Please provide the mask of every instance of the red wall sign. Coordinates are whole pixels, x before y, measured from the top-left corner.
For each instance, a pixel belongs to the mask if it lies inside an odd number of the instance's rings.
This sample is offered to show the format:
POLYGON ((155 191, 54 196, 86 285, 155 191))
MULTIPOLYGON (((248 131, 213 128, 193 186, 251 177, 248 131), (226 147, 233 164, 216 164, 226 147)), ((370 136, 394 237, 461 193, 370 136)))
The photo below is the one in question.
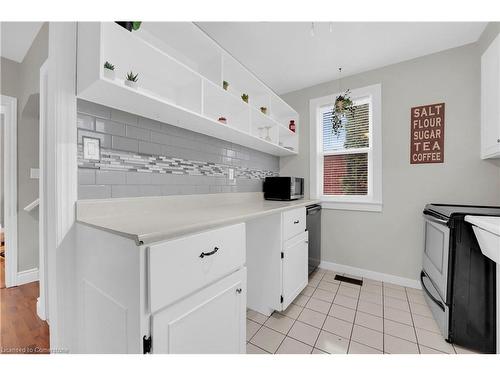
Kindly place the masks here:
POLYGON ((444 163, 444 155, 445 103, 434 104, 416 107, 411 108, 410 150, 410 164, 436 163, 444 163))

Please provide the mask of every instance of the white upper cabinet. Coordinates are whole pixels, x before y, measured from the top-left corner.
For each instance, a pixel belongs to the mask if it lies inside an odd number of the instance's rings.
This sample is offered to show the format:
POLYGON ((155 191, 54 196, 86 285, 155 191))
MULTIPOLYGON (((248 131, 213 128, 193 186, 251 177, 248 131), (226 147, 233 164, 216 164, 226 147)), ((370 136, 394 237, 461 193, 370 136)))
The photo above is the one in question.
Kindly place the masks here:
POLYGON ((280 156, 298 154, 298 141, 299 115, 276 94, 195 25, 188 22, 144 22, 138 31, 130 32, 113 22, 94 23, 82 22, 78 24, 77 93, 79 98, 180 127, 267 153, 280 156), (131 71, 138 76, 137 88, 125 86, 125 75, 131 71), (114 77, 105 74, 104 67, 105 61, 115 65, 114 77), (297 133, 290 131, 288 125, 293 119, 297 127, 297 133), (247 104, 240 97, 246 93, 249 98, 247 104), (226 91, 223 87, 223 80, 230 83, 226 91), (266 114, 261 113, 261 107, 266 107, 266 114), (220 123, 219 118, 224 118, 226 123, 220 123))
POLYGON ((500 158, 500 34, 484 53, 481 58, 481 159, 494 158, 500 158))

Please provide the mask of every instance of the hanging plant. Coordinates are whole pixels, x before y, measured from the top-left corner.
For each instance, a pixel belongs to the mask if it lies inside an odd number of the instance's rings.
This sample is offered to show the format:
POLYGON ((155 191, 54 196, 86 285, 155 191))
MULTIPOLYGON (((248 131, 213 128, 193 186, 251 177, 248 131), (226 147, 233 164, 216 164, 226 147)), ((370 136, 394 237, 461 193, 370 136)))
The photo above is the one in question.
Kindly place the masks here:
MULTIPOLYGON (((345 125, 347 113, 348 114, 354 115, 355 110, 355 106, 350 96, 350 91, 348 88, 346 91, 336 97, 332 111, 332 129, 335 135, 339 136, 341 128, 345 125)), ((339 78, 339 92, 341 85, 341 78, 339 78)), ((341 68, 339 68, 339 73, 341 74, 341 68)))
POLYGON ((344 93, 337 96, 335 100, 334 107, 332 110, 332 129, 335 135, 339 135, 340 129, 344 126, 346 119, 346 115, 349 114, 354 115, 355 109, 354 103, 350 97, 350 91, 348 88, 344 93))

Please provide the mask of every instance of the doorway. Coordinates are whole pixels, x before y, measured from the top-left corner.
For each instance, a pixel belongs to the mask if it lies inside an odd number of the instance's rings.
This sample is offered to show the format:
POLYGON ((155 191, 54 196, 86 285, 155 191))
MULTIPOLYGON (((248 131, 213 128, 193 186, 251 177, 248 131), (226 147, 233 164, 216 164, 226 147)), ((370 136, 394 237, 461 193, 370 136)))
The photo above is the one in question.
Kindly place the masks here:
POLYGON ((0 182, 1 200, 1 227, 0 240, 3 240, 2 245, 3 256, 0 262, 1 269, 0 273, 3 278, 0 282, 2 287, 9 287, 17 285, 17 175, 17 99, 12 97, 1 95, 0 114, 1 118, 0 122, 1 164, 0 182))

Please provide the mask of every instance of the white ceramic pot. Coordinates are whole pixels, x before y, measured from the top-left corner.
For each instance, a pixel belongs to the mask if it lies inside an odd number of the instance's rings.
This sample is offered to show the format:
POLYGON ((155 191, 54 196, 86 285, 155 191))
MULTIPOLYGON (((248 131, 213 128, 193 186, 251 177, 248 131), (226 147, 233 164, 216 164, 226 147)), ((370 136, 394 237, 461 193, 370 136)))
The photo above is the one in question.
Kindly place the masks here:
POLYGON ((110 69, 104 68, 104 77, 108 79, 113 80, 115 79, 115 71, 110 69))
POLYGON ((136 89, 138 86, 138 82, 131 81, 127 80, 125 80, 125 85, 129 86, 128 87, 136 89))

